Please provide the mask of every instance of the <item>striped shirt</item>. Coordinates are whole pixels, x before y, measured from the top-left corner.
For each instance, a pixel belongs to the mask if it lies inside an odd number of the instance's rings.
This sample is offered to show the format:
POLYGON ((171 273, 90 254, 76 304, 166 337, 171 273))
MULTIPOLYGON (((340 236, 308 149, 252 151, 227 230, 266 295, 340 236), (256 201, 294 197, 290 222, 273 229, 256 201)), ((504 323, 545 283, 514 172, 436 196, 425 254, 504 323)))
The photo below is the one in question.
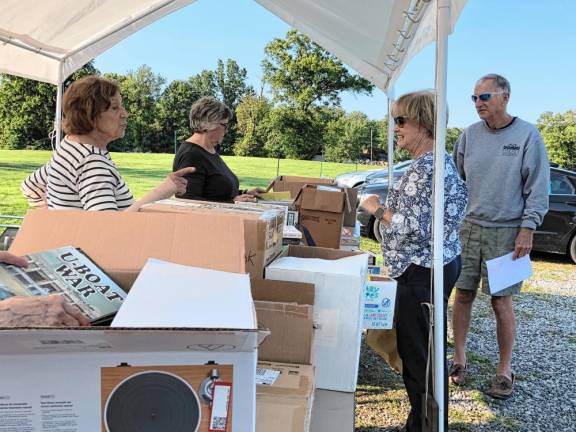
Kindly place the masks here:
POLYGON ((54 209, 79 209, 96 211, 107 210, 120 210, 130 207, 134 201, 133 197, 112 160, 108 151, 100 149, 94 146, 75 142, 65 138, 55 150, 50 161, 33 173, 23 182, 22 187, 24 194, 32 205, 36 202, 41 201, 41 193, 44 187, 46 200, 49 208, 54 209))

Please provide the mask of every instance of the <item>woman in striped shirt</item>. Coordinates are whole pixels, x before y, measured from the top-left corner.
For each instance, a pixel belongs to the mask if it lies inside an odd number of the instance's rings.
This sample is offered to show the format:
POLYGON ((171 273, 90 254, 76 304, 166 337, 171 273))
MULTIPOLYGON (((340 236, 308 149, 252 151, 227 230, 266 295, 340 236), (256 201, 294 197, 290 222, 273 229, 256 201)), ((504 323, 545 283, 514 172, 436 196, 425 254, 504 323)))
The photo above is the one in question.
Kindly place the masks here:
POLYGON ((111 158, 107 148, 109 143, 124 136, 127 124, 128 114, 124 108, 118 86, 112 81, 96 76, 88 76, 74 82, 66 91, 63 98, 63 126, 66 136, 57 146, 49 162, 31 174, 21 185, 21 190, 32 207, 47 207, 51 209, 74 209, 100 211, 105 210, 136 210, 143 204, 172 196, 185 191, 187 182, 184 176, 196 171, 194 167, 186 168, 172 173, 159 185, 140 200, 136 202, 111 158))

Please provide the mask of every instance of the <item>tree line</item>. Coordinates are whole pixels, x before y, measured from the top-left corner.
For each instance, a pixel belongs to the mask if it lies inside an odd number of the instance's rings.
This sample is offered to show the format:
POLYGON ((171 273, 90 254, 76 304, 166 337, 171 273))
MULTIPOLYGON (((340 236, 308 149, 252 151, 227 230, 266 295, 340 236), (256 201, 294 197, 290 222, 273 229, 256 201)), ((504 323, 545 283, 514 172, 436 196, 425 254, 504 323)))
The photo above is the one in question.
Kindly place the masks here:
MULTIPOLYGON (((247 83, 247 71, 232 59, 218 60, 215 70, 205 70, 184 80, 176 80, 169 82, 146 65, 124 74, 100 73, 91 61, 65 81, 64 86, 85 75, 98 74, 116 81, 120 87, 124 103, 130 117, 125 137, 112 143, 109 150, 139 152, 174 152, 178 142, 189 137, 188 113, 192 103, 202 96, 211 95, 224 102, 234 113, 229 131, 220 147, 220 154, 229 155, 308 159, 320 154, 330 161, 356 161, 360 159, 382 159, 386 157, 387 141, 387 119, 371 120, 362 112, 347 112, 342 109, 340 96, 344 92, 372 95, 374 87, 370 82, 351 72, 335 57, 298 31, 290 30, 285 37, 272 40, 264 49, 262 88, 257 90, 247 83), (264 84, 269 88, 269 95, 263 95, 264 84)), ((53 128, 56 94, 56 86, 7 75, 0 75, 0 149, 50 149, 49 133, 53 128)), ((576 129, 575 112, 569 111, 563 114, 543 113, 537 124, 545 140, 551 160, 568 168, 576 168, 576 129)), ((447 128, 447 150, 451 150, 462 129, 447 128)), ((400 160, 408 158, 404 152, 394 156, 400 160)))

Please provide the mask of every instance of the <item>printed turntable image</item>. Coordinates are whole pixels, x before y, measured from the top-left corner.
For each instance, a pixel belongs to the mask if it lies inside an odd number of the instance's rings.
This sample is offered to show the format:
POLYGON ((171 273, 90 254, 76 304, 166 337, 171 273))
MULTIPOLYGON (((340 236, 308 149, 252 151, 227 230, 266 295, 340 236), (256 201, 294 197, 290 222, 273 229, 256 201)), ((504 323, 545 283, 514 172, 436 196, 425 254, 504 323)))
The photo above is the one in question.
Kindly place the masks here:
POLYGON ((143 366, 134 367, 123 364, 117 367, 101 368, 101 390, 102 432, 209 432, 232 431, 232 385, 233 367, 229 365, 218 365, 214 364, 182 366, 143 366))

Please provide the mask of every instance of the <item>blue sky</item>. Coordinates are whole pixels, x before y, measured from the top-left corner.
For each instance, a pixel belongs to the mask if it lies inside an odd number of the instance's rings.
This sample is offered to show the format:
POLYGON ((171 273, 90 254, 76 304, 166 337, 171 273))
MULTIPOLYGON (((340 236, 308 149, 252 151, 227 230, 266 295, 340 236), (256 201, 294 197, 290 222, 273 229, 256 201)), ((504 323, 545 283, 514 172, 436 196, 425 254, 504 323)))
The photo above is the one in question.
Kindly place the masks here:
MULTIPOLYGON (((478 120, 469 96, 478 77, 487 73, 495 72, 506 76, 511 81, 512 91, 509 112, 534 123, 544 111, 562 112, 576 108, 576 33, 575 28, 576 0, 469 0, 449 41, 448 68, 448 101, 450 112, 449 126, 463 127, 478 120)), ((253 0, 198 0, 187 7, 160 20, 130 37, 97 58, 94 65, 103 72, 124 73, 145 64, 168 80, 184 79, 205 69, 214 70, 218 59, 232 58, 248 71, 248 80, 256 89, 260 88, 262 76, 261 62, 264 56, 264 46, 275 37, 283 37, 290 27, 253 0)), ((411 61, 396 84, 396 95, 415 90, 434 87, 434 45, 430 45, 411 61)), ((376 89, 372 96, 343 95, 342 106, 348 111, 358 110, 366 113, 370 118, 379 119, 386 115, 387 98, 381 91, 376 89)))

